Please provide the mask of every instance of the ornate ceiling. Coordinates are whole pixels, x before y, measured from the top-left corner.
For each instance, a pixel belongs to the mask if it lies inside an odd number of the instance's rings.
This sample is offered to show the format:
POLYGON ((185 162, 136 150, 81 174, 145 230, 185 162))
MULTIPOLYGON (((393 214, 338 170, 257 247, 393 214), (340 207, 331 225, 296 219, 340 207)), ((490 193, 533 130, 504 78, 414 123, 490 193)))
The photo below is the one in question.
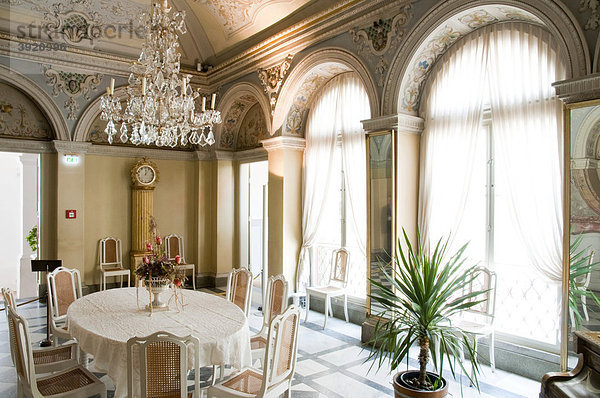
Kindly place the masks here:
MULTIPOLYGON (((0 3, 0 30, 18 36, 57 42, 65 42, 70 45, 130 57, 138 57, 142 35, 139 29, 139 16, 150 9, 151 0, 5 0, 0 3)), ((333 4, 331 0, 171 0, 169 2, 175 11, 185 11, 188 33, 180 38, 183 65, 194 66, 198 63, 217 64, 221 54, 232 51, 240 52, 254 45, 267 36, 297 22, 308 14, 313 14, 333 4)))

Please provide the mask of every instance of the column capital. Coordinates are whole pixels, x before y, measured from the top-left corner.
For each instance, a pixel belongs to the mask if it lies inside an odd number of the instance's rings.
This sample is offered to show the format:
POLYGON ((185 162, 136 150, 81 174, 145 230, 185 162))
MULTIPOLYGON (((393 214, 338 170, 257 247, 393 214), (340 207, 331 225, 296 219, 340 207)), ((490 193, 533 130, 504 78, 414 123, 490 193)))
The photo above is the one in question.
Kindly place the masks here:
POLYGON ((396 114, 383 116, 361 121, 364 131, 371 132, 386 130, 397 129, 399 132, 420 135, 424 129, 424 120, 421 118, 416 116, 400 113, 402 114, 396 114))
POLYGON ((53 143, 55 148, 58 153, 63 154, 86 154, 92 145, 91 143, 87 142, 80 142, 68 141, 54 140, 53 143))
POLYGON ((284 149, 288 149, 300 151, 304 150, 306 146, 306 140, 300 137, 282 136, 266 139, 261 141, 265 150, 268 152, 284 149))

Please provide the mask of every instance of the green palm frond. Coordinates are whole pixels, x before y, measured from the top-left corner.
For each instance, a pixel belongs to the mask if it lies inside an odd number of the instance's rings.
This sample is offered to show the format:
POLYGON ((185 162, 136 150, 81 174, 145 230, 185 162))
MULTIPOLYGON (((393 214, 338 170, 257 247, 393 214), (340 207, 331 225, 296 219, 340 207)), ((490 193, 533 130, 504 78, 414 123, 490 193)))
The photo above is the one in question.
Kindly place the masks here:
MULTIPOLYGON (((371 300, 383 309, 376 316, 378 317, 372 341, 374 347, 367 360, 376 359, 372 364, 381 368, 388 359, 392 370, 398 368, 408 357, 410 348, 422 341, 429 341, 429 355, 437 371, 442 375, 444 366, 447 362, 454 377, 456 369, 461 369, 478 389, 479 368, 475 339, 471 338, 466 332, 452 324, 450 318, 460 312, 474 307, 485 301, 483 297, 485 290, 465 293, 479 274, 476 265, 468 265, 465 254, 466 244, 452 254, 448 254, 449 239, 440 239, 431 250, 424 247, 418 232, 414 247, 403 229, 404 240, 399 239, 394 260, 395 267, 379 263, 379 270, 386 277, 384 282, 371 280, 371 300), (467 370, 462 362, 457 360, 462 347, 472 359, 471 369, 467 370)), ((420 363, 422 378, 427 363, 420 363)))

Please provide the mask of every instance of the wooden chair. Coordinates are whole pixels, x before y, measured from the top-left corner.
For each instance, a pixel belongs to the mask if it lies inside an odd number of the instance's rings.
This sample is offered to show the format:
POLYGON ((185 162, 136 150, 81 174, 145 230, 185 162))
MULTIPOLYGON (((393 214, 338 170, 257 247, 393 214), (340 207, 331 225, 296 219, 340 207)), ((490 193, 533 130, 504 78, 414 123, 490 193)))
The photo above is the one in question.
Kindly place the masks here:
POLYGON ((343 296, 344 300, 344 313, 346 322, 348 322, 347 299, 346 287, 348 282, 348 276, 349 252, 345 249, 341 248, 333 252, 330 278, 327 285, 323 286, 311 287, 306 287, 306 307, 305 322, 307 322, 310 305, 310 296, 316 296, 321 298, 325 301, 324 319, 323 329, 325 330, 329 313, 333 317, 331 306, 331 298, 336 297, 343 296))
POLYGON ((279 397, 282 393, 289 398, 296 363, 297 351, 297 341, 300 312, 298 308, 292 305, 284 313, 279 315, 272 320, 267 337, 267 345, 263 362, 263 371, 253 368, 244 368, 237 374, 224 381, 208 388, 208 397, 279 397))
POLYGON ((53 343, 57 346, 57 338, 68 340, 72 339, 66 323, 67 310, 74 301, 82 296, 80 272, 76 269, 70 269, 63 267, 59 267, 47 275, 48 291, 48 304, 50 307, 50 324, 53 343))
POLYGON ((251 345, 252 363, 258 360, 262 361, 265 352, 268 332, 270 321, 283 312, 287 305, 288 293, 288 284, 283 275, 270 276, 267 281, 264 308, 263 324, 261 330, 255 335, 250 338, 251 345))
POLYGON ((106 386, 99 379, 86 369, 78 365, 44 377, 37 377, 37 369, 35 365, 33 350, 31 346, 29 328, 26 320, 9 307, 9 315, 12 332, 15 337, 15 364, 18 378, 17 383, 17 396, 39 398, 47 397, 58 398, 82 398, 100 394, 101 398, 106 398, 106 386))
POLYGON ((128 287, 131 287, 131 277, 129 269, 124 269, 122 263, 122 253, 121 240, 113 237, 107 237, 99 240, 98 261, 101 273, 100 290, 106 290, 106 277, 120 277, 120 287, 123 287, 123 277, 127 275, 128 287))
POLYGON ((169 260, 174 261, 176 256, 179 255, 180 257, 180 264, 176 265, 175 269, 183 270, 184 272, 191 271, 192 275, 192 286, 194 290, 196 289, 195 284, 195 264, 187 264, 185 260, 184 251, 183 237, 175 234, 171 234, 164 238, 166 246, 166 254, 169 260))
MULTIPOLYGON (((473 280, 463 292, 463 294, 467 294, 478 291, 487 290, 487 293, 474 298, 475 301, 485 300, 475 306, 461 312, 460 318, 452 321, 452 325, 472 335, 474 339, 478 340, 483 337, 490 336, 489 350, 490 362, 492 373, 495 369, 495 358, 494 354, 495 336, 494 326, 496 295, 496 273, 484 267, 476 267, 475 272, 479 273, 479 276, 473 280)), ((464 362, 464 353, 461 349, 460 358, 464 362)))
MULTIPOLYGON (((77 344, 72 343, 56 347, 51 347, 36 349, 33 350, 33 360, 36 372, 40 374, 59 371, 78 365, 77 344)), ((8 314, 8 308, 11 308, 14 313, 18 314, 13 292, 9 289, 2 288, 2 293, 4 298, 6 315, 8 324, 9 338, 11 358, 14 366, 15 362, 15 356, 17 352, 15 330, 15 326, 8 314)))
POLYGON ((158 332, 146 337, 135 337, 128 340, 127 347, 128 373, 128 396, 145 398, 158 397, 191 397, 198 398, 200 392, 199 381, 199 340, 193 336, 179 337, 167 332, 158 332), (194 387, 193 393, 188 394, 187 385, 188 349, 191 345, 194 349, 192 356, 195 370, 194 387), (136 365, 138 366, 140 378, 139 386, 140 395, 134 393, 134 374, 136 365))
POLYGON ((252 284, 252 272, 244 268, 237 269, 233 269, 229 274, 228 277, 226 293, 226 298, 238 306, 243 311, 246 316, 248 316, 251 302, 252 284))

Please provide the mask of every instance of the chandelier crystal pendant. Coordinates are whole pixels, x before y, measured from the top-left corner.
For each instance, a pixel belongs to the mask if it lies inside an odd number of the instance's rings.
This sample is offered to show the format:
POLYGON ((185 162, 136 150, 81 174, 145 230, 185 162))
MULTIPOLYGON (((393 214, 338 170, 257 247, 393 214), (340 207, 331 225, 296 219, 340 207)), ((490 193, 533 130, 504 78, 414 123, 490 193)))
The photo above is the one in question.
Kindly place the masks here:
POLYGON ((215 109, 216 94, 212 94, 210 109, 206 109, 206 97, 202 96, 202 112, 196 112, 195 100, 200 96, 199 92, 193 90, 190 84, 190 75, 180 75, 180 59, 178 33, 185 34, 185 12, 178 12, 170 15, 171 8, 165 0, 152 5, 152 14, 143 14, 144 25, 149 27, 138 61, 132 65, 127 88, 127 98, 124 111, 122 110, 121 99, 114 95, 114 79, 112 79, 106 94, 101 97, 101 119, 107 121, 106 132, 110 144, 114 143, 114 136, 118 134, 121 142, 126 143, 150 145, 174 147, 178 145, 185 146, 189 143, 202 146, 214 144, 213 125, 221 123, 221 113, 215 109))

